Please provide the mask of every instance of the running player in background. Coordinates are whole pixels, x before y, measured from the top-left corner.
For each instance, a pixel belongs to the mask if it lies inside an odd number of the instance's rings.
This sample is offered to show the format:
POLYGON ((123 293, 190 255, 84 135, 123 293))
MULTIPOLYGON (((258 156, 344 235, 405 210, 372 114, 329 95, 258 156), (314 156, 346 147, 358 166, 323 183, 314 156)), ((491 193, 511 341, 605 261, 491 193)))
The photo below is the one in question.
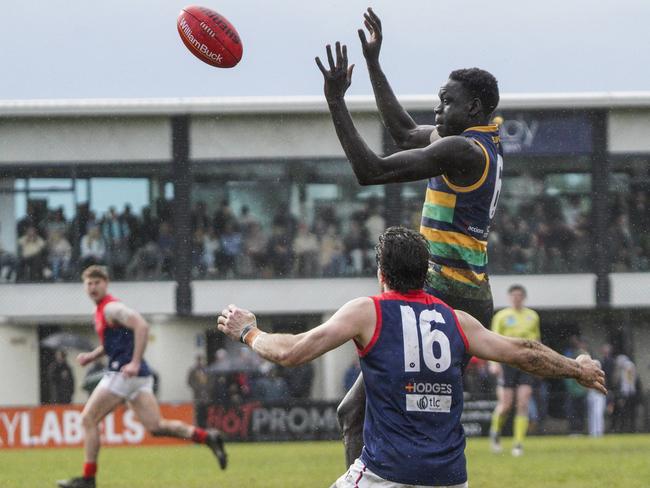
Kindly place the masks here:
MULTIPOLYGON (((513 425, 514 443, 511 453, 517 457, 523 455, 523 443, 528 429, 529 417, 529 403, 536 381, 535 377, 511 366, 492 363, 491 368, 492 372, 498 376, 497 395, 497 405, 493 413, 490 432, 490 443, 492 451, 499 454, 502 450, 500 436, 503 426, 516 398, 516 412, 513 425)), ((537 341, 541 340, 539 315, 533 310, 525 307, 526 291, 522 285, 512 285, 508 291, 511 306, 496 313, 492 321, 492 331, 502 336, 537 341)))
MULTIPOLYGON (((328 69, 316 58, 325 81, 324 91, 339 140, 360 184, 371 185, 428 179, 420 230, 428 242, 430 257, 429 270, 425 290, 455 308, 466 311, 488 327, 493 314, 492 294, 487 273, 487 245, 490 223, 496 211, 502 181, 503 161, 498 126, 488 124, 500 100, 496 78, 486 71, 477 68, 454 70, 439 91, 440 102, 435 108, 435 126, 417 125, 397 100, 379 64, 379 56, 382 40, 381 21, 372 10, 363 15, 371 39, 360 29, 359 34, 378 107, 384 124, 402 151, 381 158, 370 150, 355 127, 344 100, 345 93, 351 82, 353 66, 348 67, 347 48, 336 42, 336 61, 331 48, 327 45, 328 69)), ((359 379, 339 406, 339 421, 342 427, 348 464, 359 455, 362 445, 361 435, 364 412, 363 382, 359 379)))
POLYGON ((87 295, 96 303, 95 318, 95 329, 100 339, 101 345, 91 352, 78 354, 77 360, 83 366, 95 361, 104 355, 108 356, 108 371, 91 394, 82 412, 85 458, 82 476, 58 482, 60 488, 87 488, 96 486, 97 463, 100 446, 100 422, 119 405, 126 402, 146 429, 154 436, 168 436, 206 444, 216 456, 222 469, 226 468, 227 460, 221 435, 217 430, 206 431, 180 421, 161 418, 158 403, 153 393, 153 376, 143 357, 148 337, 149 326, 142 316, 107 293, 109 281, 107 271, 102 266, 91 266, 83 272, 82 277, 87 295))
POLYGON ((264 358, 285 366, 296 366, 312 360, 352 339, 357 346, 367 394, 367 415, 365 420, 363 453, 333 485, 338 488, 385 487, 405 488, 432 487, 461 488, 468 487, 465 454, 465 435, 460 421, 463 408, 463 369, 470 355, 489 360, 506 362, 534 374, 551 377, 572 377, 585 386, 604 392, 604 374, 587 354, 572 361, 535 341, 508 338, 492 333, 467 313, 455 310, 423 290, 428 268, 429 255, 427 241, 419 233, 400 227, 391 227, 380 236, 376 256, 382 293, 378 296, 357 298, 345 304, 324 324, 301 334, 270 334, 259 330, 253 313, 230 304, 218 318, 218 328, 232 339, 242 341, 264 358))

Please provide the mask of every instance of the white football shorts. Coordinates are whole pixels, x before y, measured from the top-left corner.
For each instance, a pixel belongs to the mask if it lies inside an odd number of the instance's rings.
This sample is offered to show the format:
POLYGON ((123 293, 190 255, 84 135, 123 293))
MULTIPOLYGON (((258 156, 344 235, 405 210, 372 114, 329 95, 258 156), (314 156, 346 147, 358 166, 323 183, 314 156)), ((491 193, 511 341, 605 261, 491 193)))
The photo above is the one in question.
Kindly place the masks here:
POLYGON ((96 388, 105 388, 116 395, 129 400, 135 399, 140 392, 149 392, 153 394, 153 375, 144 376, 126 377, 120 372, 111 371, 104 374, 96 388))
POLYGON ((358 457, 348 471, 337 480, 334 486, 337 488, 468 488, 468 482, 460 484, 440 486, 411 485, 403 484, 392 481, 386 480, 369 470, 365 464, 358 457))

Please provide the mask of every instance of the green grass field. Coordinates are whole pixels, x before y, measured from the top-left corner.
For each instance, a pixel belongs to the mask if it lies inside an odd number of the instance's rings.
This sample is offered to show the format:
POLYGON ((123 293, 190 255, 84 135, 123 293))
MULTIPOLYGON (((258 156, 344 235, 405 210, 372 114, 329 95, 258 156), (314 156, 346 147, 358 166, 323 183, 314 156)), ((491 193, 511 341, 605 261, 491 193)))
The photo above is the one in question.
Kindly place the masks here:
MULTIPOLYGON (((328 487, 344 471, 342 446, 335 442, 287 443, 229 444, 230 466, 224 473, 219 470, 209 450, 201 446, 142 448, 104 448, 101 454, 98 486, 104 488, 245 488, 328 487)), ((650 436, 644 435, 609 436, 602 439, 551 437, 527 439, 525 456, 513 459, 508 452, 497 456, 489 453, 486 439, 473 439, 468 442, 467 453, 471 488, 553 488, 557 487, 584 488, 604 487, 645 488, 650 487, 650 436)), ((0 488, 26 488, 55 487, 55 480, 78 474, 82 457, 82 449, 38 450, 0 450, 0 488)), ((508 448, 508 438, 503 447, 508 448)))

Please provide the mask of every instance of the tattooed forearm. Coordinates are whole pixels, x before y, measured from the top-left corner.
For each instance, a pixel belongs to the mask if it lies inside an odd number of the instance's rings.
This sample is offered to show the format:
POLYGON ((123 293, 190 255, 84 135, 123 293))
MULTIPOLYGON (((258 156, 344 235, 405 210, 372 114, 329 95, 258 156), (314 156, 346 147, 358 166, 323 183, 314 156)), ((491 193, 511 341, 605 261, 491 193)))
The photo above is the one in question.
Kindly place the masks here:
POLYGON ((513 365, 527 372, 538 376, 554 378, 568 377, 577 378, 580 374, 580 365, 574 360, 561 355, 541 343, 531 340, 520 340, 520 353, 517 357, 513 365))

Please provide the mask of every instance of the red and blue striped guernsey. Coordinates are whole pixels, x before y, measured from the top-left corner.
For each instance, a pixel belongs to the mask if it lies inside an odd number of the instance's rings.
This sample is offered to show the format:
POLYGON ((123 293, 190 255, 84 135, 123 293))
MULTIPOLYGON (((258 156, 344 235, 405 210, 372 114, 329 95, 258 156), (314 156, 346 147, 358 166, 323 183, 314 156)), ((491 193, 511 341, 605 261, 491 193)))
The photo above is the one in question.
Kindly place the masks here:
POLYGON ((436 298, 421 290, 405 293, 387 292, 373 298, 377 316, 375 332, 369 344, 359 352, 367 398, 364 431, 364 446, 360 460, 373 472, 386 480, 411 485, 443 486, 461 484, 467 481, 464 432, 460 420, 463 408, 463 371, 469 357, 467 340, 457 320, 454 310, 436 298))
POLYGON ((485 165, 480 179, 472 185, 464 187, 455 185, 444 175, 429 179, 422 215, 420 232, 424 235, 428 242, 430 254, 430 267, 427 279, 427 288, 432 292, 436 291, 448 296, 456 296, 479 300, 491 300, 491 292, 486 268, 488 261, 487 250, 490 225, 495 213, 501 188, 503 165, 503 156, 497 125, 469 127, 461 135, 471 140, 481 148, 485 158, 485 165))

